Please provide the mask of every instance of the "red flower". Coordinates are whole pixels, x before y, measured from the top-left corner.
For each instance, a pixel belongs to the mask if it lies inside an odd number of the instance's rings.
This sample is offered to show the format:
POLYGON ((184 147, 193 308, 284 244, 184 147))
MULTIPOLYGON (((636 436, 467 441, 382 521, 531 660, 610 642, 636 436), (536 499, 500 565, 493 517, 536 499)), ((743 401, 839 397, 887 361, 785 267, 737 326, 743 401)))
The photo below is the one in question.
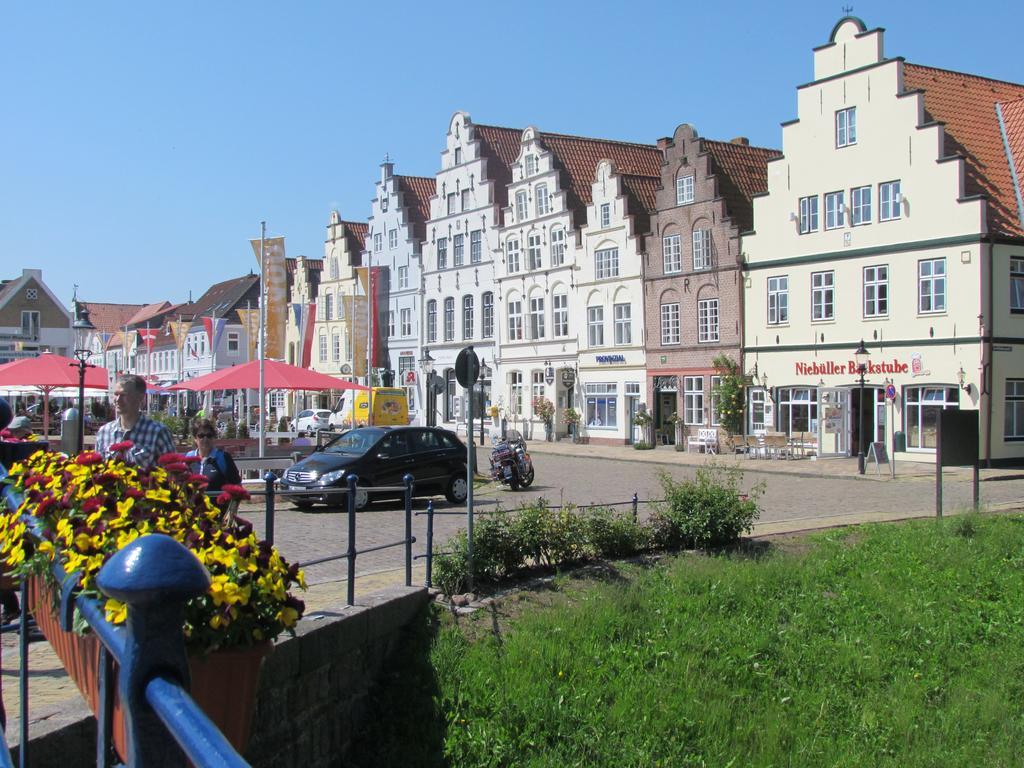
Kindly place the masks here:
POLYGON ((94 451, 89 451, 78 454, 75 460, 76 465, 91 466, 104 462, 102 455, 94 451))
POLYGON ((136 499, 140 499, 144 498, 145 494, 143 491, 137 488, 127 488, 124 492, 125 496, 136 499))
POLYGON ((133 441, 129 440, 125 440, 120 442, 115 443, 110 446, 109 450, 113 452, 123 453, 131 449, 134 445, 133 441))
POLYGON ((197 483, 201 484, 205 484, 209 483, 209 479, 204 475, 196 473, 192 473, 187 479, 186 477, 187 482, 197 483))
POLYGON ((158 462, 159 466, 167 467, 172 464, 177 464, 186 462, 188 458, 179 453, 165 453, 159 457, 158 462))
POLYGON ((243 486, 235 484, 225 484, 222 488, 222 492, 228 495, 230 499, 247 500, 251 498, 250 494, 243 486))
POLYGON ((183 462, 176 462, 167 464, 163 467, 169 472, 174 473, 181 473, 181 474, 189 472, 189 467, 187 463, 183 462))
POLYGON ((194 455, 189 455, 184 457, 184 461, 190 463, 197 463, 202 461, 202 457, 196 454, 192 454, 194 455))
POLYGON ((24 482, 26 489, 36 485, 43 485, 48 479, 45 475, 39 474, 32 474, 27 477, 24 482))
POLYGON ((104 500, 98 497, 91 497, 82 504, 82 512, 88 515, 102 507, 104 504, 104 500))

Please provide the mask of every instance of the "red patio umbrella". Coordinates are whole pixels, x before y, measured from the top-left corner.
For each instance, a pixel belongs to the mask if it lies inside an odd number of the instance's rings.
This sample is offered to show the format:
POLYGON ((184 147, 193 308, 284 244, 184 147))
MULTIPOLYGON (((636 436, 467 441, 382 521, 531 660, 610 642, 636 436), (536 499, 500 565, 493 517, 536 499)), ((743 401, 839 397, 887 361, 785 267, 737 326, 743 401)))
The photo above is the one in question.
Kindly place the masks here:
MULTIPOLYGON (((327 390, 368 390, 366 386, 303 368, 272 360, 264 360, 264 387, 268 390, 274 389, 318 391, 327 390)), ((259 389, 259 359, 247 363, 223 369, 175 384, 168 389, 173 390, 207 391, 212 390, 259 389)))
MULTIPOLYGON (((0 366, 0 386, 33 386, 38 388, 44 396, 43 425, 45 436, 49 436, 49 395, 53 389, 67 387, 78 387, 79 381, 78 360, 50 353, 44 353, 36 357, 19 359, 0 366)), ((85 373, 85 388, 106 390, 108 386, 108 371, 101 367, 88 367, 85 373)))

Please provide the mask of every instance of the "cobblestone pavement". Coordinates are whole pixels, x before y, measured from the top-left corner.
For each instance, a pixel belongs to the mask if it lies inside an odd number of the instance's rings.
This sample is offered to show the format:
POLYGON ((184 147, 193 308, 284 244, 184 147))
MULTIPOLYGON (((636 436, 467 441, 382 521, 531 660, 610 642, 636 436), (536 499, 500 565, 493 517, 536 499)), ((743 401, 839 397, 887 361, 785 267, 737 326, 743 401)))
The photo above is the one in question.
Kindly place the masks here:
MULTIPOLYGON (((693 477, 698 467, 716 461, 737 466, 744 471, 744 490, 763 481, 762 515, 754 534, 765 535, 821 527, 934 514, 934 466, 904 462, 897 465, 895 479, 888 477, 889 465, 876 475, 873 465, 865 476, 857 476, 855 459, 813 460, 756 460, 685 454, 666 447, 639 452, 629 447, 578 445, 563 443, 529 443, 537 478, 532 488, 515 493, 488 483, 476 489, 476 511, 517 508, 520 503, 543 497, 553 503, 598 504, 629 502, 635 491, 641 501, 662 498, 657 473, 665 471, 675 478, 693 477)), ((341 510, 318 507, 303 513, 284 503, 275 518, 275 543, 288 560, 302 562, 344 552, 347 547, 347 517, 341 510)), ((74 687, 45 642, 31 644, 30 655, 31 732, 56 722, 79 717, 85 710, 74 687)), ((404 539, 404 512, 399 503, 386 500, 357 515, 357 548, 368 549, 404 539)), ((396 546, 357 557, 356 596, 404 579, 404 548, 396 546)), ((306 593, 307 613, 344 605, 347 586, 345 561, 309 566, 306 575, 311 589, 306 593)), ((982 470, 981 503, 993 509, 1024 508, 1024 470, 982 470)), ((17 636, 3 635, 3 695, 9 719, 8 740, 17 742, 17 636)), ((971 502, 971 471, 963 469, 945 470, 944 507, 950 513, 968 508, 971 502)), ((435 541, 440 544, 466 524, 465 512, 438 498, 434 529, 435 541)), ((414 556, 426 551, 426 516, 413 516, 414 556)), ((264 528, 262 505, 255 500, 241 509, 262 535, 264 528)), ((424 583, 423 559, 415 561, 413 583, 424 583)), ((427 500, 415 500, 414 512, 424 513, 427 500)), ((487 450, 479 450, 480 466, 487 467, 487 450)), ((640 516, 647 514, 647 505, 640 503, 640 516)))

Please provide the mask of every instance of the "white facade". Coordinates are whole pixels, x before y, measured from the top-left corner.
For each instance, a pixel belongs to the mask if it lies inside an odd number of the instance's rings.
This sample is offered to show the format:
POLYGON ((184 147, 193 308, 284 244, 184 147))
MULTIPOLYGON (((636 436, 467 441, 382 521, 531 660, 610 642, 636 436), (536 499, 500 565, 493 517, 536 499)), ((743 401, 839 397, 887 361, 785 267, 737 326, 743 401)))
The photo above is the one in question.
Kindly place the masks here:
MULTIPOLYGON (((330 217, 324 249, 323 267, 315 296, 316 310, 310 359, 310 369, 330 375, 345 377, 353 377, 365 368, 365 347, 356 350, 355 326, 344 314, 343 308, 357 292, 355 267, 359 266, 366 232, 366 224, 343 221, 337 211, 333 211, 330 217), (356 365, 356 357, 361 359, 360 365, 356 365)), ((298 345, 298 330, 294 329, 295 340, 298 345)))

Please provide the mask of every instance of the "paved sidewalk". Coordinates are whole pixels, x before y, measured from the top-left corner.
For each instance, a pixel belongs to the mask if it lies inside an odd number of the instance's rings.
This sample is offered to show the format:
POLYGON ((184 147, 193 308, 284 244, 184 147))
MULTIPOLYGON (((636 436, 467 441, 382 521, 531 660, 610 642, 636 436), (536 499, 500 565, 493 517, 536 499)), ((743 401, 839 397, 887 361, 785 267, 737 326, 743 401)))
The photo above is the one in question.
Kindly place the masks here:
MULTIPOLYGON (((642 451, 630 447, 531 441, 527 447, 542 463, 545 456, 566 458, 565 465, 590 466, 574 459, 607 461, 612 476, 649 473, 656 467, 691 469, 714 462, 737 466, 746 474, 777 484, 791 477, 794 483, 783 485, 784 494, 795 500, 781 511, 767 516, 755 526, 754 536, 775 535, 828 527, 900 519, 924 514, 934 488, 934 464, 898 461, 894 480, 890 475, 891 465, 868 466, 866 476, 858 477, 856 459, 758 459, 679 452, 669 445, 642 451), (820 488, 830 488, 833 480, 844 487, 848 497, 874 499, 868 511, 850 511, 854 504, 822 500, 820 488), (803 479, 814 497, 800 502, 799 480, 803 479), (909 495, 926 502, 910 508, 898 500, 909 495)), ((30 734, 36 734, 63 722, 71 722, 88 712, 72 684, 46 642, 30 645, 30 734)), ((345 515, 337 511, 308 514, 284 506, 277 514, 276 543, 288 559, 299 562, 343 550, 346 545, 345 515)), ((344 611, 347 588, 343 561, 309 569, 310 590, 302 596, 307 604, 307 617, 323 611, 344 611)), ((401 547, 357 559, 356 597, 405 580, 401 547)), ((401 539, 403 529, 401 510, 393 508, 360 513, 357 540, 359 548, 378 546, 401 539)), ((9 719, 7 733, 10 743, 18 742, 17 635, 3 635, 2 645, 4 701, 9 719)), ((1000 489, 998 499, 986 493, 989 510, 1024 509, 1024 469, 981 470, 982 481, 1008 480, 992 484, 1000 489)), ((454 514, 439 515, 435 521, 435 540, 442 541, 465 524, 465 514, 441 502, 437 510, 454 514)), ((490 487, 482 489, 476 500, 479 510, 492 509, 498 500, 519 498, 490 487)), ((962 492, 971 475, 970 468, 945 469, 946 480, 962 492)), ((252 504, 242 510, 261 533, 263 525, 262 505, 252 504)), ((424 551, 424 517, 415 518, 414 534, 418 537, 415 553, 424 551)), ((418 559, 413 570, 413 584, 424 583, 424 562, 418 559)), ((576 484, 590 493, 598 480, 581 476, 576 484)), ((557 477, 555 482, 567 484, 566 494, 571 493, 574 477, 557 477)), ((487 467, 488 448, 478 448, 480 466, 487 467)), ((426 503, 417 500, 416 510, 422 512, 426 503)))

